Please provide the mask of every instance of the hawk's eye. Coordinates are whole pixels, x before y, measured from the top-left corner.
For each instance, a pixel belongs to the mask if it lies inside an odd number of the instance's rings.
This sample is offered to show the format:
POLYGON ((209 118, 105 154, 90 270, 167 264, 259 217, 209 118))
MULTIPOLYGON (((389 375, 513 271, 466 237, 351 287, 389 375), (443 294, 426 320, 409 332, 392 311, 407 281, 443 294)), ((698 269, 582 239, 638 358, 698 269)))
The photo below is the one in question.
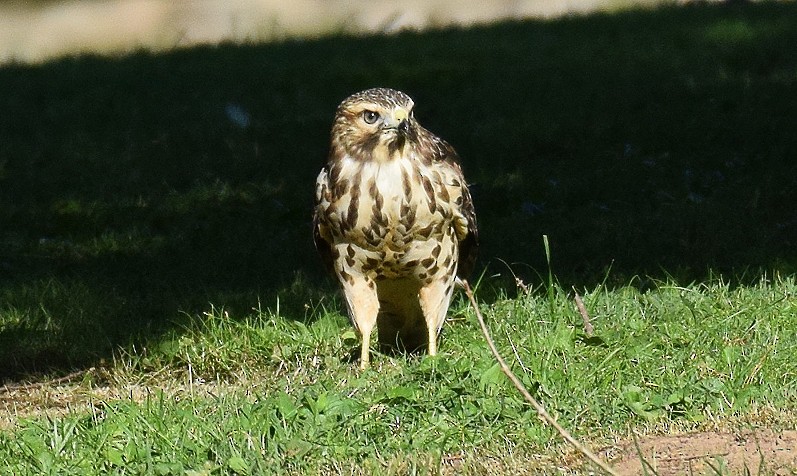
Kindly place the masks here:
POLYGON ((373 124, 377 122, 377 121, 380 117, 379 113, 376 112, 371 110, 366 110, 364 111, 363 112, 363 120, 368 124, 373 124))

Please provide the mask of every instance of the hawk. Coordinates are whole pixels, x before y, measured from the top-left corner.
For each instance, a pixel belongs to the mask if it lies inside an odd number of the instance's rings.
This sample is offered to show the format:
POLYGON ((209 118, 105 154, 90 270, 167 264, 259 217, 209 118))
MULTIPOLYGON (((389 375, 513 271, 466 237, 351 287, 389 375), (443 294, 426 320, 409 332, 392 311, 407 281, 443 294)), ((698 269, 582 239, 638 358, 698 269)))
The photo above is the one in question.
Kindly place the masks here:
POLYGON ((455 151, 450 145, 420 125, 413 116, 413 99, 403 92, 385 88, 373 88, 351 95, 338 106, 331 131, 331 144, 327 163, 317 177, 313 223, 315 244, 325 264, 336 276, 344 294, 350 319, 361 337, 360 367, 364 369, 369 366, 371 334, 376 325, 380 350, 416 352, 426 349, 429 355, 436 355, 438 337, 445 319, 456 280, 465 279, 472 269, 478 244, 477 227, 472 200, 455 151))

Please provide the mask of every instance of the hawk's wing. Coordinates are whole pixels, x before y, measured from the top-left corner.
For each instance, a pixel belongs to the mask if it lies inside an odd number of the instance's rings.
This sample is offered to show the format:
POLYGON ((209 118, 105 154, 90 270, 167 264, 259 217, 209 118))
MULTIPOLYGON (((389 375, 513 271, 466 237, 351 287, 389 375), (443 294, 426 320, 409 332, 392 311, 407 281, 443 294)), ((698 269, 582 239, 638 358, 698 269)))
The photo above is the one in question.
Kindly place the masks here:
POLYGON ((461 279, 467 279, 473 270, 477 255, 479 243, 478 240, 478 231, 474 206, 468 189, 463 176, 463 202, 461 207, 461 211, 467 220, 468 226, 468 233, 463 241, 460 242, 459 249, 459 262, 457 270, 457 276, 461 279))
POLYGON ((453 170, 460 184, 462 191, 462 202, 459 206, 459 211, 467 223, 467 234, 460 240, 457 272, 457 276, 461 279, 467 279, 474 268, 478 250, 478 231, 475 210, 469 190, 460 166, 460 159, 454 148, 445 141, 435 136, 434 141, 436 159, 444 163, 453 170))
POLYGON ((327 271, 334 275, 333 260, 334 262, 331 239, 327 230, 327 225, 324 221, 325 206, 329 206, 328 196, 330 188, 329 187, 327 167, 324 167, 319 174, 316 183, 316 188, 313 221, 313 237, 315 246, 327 271))

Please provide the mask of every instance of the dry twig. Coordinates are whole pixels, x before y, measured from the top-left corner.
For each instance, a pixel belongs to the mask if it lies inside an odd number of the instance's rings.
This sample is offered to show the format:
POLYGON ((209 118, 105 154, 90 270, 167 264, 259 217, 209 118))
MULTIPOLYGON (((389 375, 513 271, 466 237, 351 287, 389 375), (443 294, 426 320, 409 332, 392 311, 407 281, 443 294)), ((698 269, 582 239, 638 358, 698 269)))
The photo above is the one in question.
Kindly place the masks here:
POLYGON ((472 291, 467 281, 463 279, 463 285, 467 296, 475 312, 483 334, 491 351, 498 362, 502 370, 507 376, 516 388, 535 409, 539 417, 546 423, 552 426, 560 435, 564 439, 607 474, 614 476, 620 476, 608 464, 603 461, 578 441, 552 417, 547 412, 543 406, 531 395, 519 379, 511 370, 499 353, 491 336, 480 311, 472 291))
POLYGON ((585 334, 590 338, 593 334, 594 330, 588 313, 581 297, 573 287, 575 294, 575 301, 579 312, 583 320, 585 334))

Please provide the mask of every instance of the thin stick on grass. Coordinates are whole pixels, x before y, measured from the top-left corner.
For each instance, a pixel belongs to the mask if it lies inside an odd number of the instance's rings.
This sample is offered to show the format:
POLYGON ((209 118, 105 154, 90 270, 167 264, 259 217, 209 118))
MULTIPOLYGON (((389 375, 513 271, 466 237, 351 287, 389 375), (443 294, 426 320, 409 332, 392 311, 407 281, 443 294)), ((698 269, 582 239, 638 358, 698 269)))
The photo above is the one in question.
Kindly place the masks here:
POLYGON ((511 370, 499 353, 491 336, 481 313, 469 284, 466 280, 462 280, 463 287, 477 318, 483 334, 492 353, 499 364, 504 374, 508 377, 515 387, 535 409, 539 417, 546 423, 553 427, 560 435, 565 440, 607 474, 614 476, 620 476, 612 468, 579 442, 551 416, 547 412, 541 404, 534 398, 511 370))
POLYGON ((579 312, 581 315, 583 321, 584 331, 587 337, 591 337, 594 331, 589 314, 588 313, 581 297, 574 287, 575 297, 574 299, 579 312))

